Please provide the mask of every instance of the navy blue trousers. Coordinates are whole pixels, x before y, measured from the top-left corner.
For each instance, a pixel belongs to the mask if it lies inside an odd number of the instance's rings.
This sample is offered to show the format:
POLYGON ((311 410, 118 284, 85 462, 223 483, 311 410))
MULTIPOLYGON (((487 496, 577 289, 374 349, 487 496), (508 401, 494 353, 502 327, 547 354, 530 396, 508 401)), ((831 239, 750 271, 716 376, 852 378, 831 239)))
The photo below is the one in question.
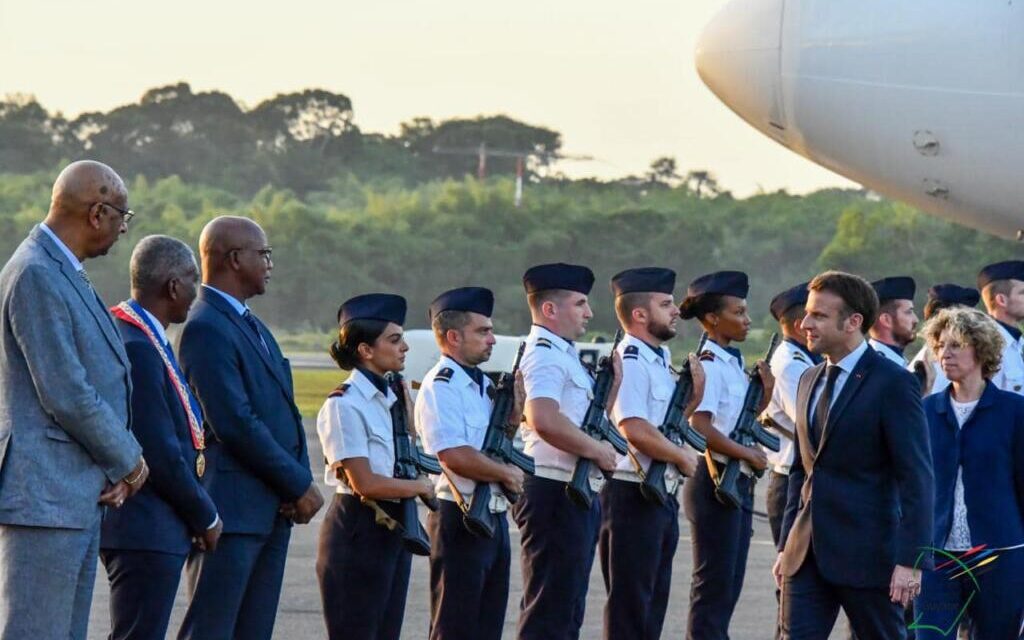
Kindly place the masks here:
POLYGON ((187 555, 141 550, 102 549, 99 555, 107 571, 110 588, 110 609, 111 631, 108 640, 146 640, 165 637, 182 571, 187 555))
POLYGON ((428 530, 431 540, 430 574, 431 594, 431 624, 430 639, 435 640, 501 640, 508 599, 511 557, 507 514, 493 514, 494 538, 483 538, 470 533, 463 524, 462 512, 456 504, 447 500, 440 500, 440 510, 428 516, 428 530))
POLYGON ((224 533, 214 553, 194 553, 188 558, 187 568, 190 590, 190 601, 178 636, 180 640, 224 640, 232 638, 251 640, 268 640, 272 638, 285 567, 291 530, 290 522, 280 516, 269 535, 235 534, 224 533))
POLYGON ((373 511, 353 495, 336 494, 326 513, 321 529, 316 567, 328 636, 332 640, 359 638, 367 640, 398 640, 402 629, 412 556, 403 546, 401 534, 376 524, 373 511))
POLYGON ((678 504, 675 495, 670 495, 666 505, 658 505, 642 497, 639 484, 620 480, 610 480, 601 492, 602 520, 599 537, 599 553, 605 586, 608 596, 604 612, 604 639, 609 640, 657 640, 661 635, 671 587, 672 562, 679 540, 678 504))
POLYGON ((782 615, 783 637, 789 640, 826 640, 830 637, 841 607, 848 617, 852 633, 859 639, 901 640, 906 638, 907 628, 902 607, 890 601, 888 587, 870 588, 859 588, 833 584, 826 581, 819 572, 813 550, 809 550, 805 562, 793 576, 785 578, 782 597, 782 615))
MULTIPOLYGON (((1024 550, 1013 550, 1002 554, 993 562, 972 573, 974 580, 967 575, 950 580, 950 572, 960 573, 962 569, 957 565, 939 570, 923 572, 921 594, 915 604, 917 618, 912 626, 918 640, 938 640, 956 637, 957 617, 970 617, 973 640, 1017 640, 1024 611, 1024 550)), ((939 566, 950 559, 936 553, 935 563, 939 566)))
POLYGON ((748 476, 740 474, 738 488, 744 497, 742 508, 735 509, 722 504, 714 497, 714 483, 710 475, 705 458, 700 460, 694 476, 686 481, 683 488, 684 508, 691 527, 693 561, 687 637, 691 640, 727 640, 729 624, 742 590, 752 531, 753 484, 748 476))
MULTIPOLYGON (((766 510, 772 536, 773 544, 777 547, 781 532, 781 528, 787 500, 788 484, 788 475, 777 473, 769 470, 766 497, 766 510)), ((776 631, 775 636, 776 640, 781 639, 781 608, 776 615, 776 631)), ((775 589, 777 603, 780 597, 780 590, 775 589)))
POLYGON ((601 515, 600 501, 595 499, 589 511, 577 506, 567 497, 564 482, 531 476, 525 480, 523 494, 511 510, 521 533, 521 555, 523 586, 518 633, 519 640, 574 640, 578 638, 584 615, 590 574, 594 558, 601 515))

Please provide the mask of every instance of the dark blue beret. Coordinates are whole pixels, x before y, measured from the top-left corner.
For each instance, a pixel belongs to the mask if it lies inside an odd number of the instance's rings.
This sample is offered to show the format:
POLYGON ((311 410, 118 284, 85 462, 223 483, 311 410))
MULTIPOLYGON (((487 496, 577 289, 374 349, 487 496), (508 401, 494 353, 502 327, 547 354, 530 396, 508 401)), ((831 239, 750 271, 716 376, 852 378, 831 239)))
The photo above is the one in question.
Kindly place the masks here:
POLYGON ((343 325, 352 320, 361 319, 375 319, 402 325, 405 321, 407 306, 405 298, 394 294, 372 293, 353 297, 342 304, 338 311, 338 317, 339 325, 343 325))
POLYGON ((916 284, 912 277, 899 276, 897 277, 889 277, 878 280, 871 283, 876 292, 880 303, 884 303, 890 300, 913 300, 916 290, 916 284))
POLYGON ((447 291, 438 296, 431 304, 429 310, 429 319, 433 319, 438 314, 444 311, 461 311, 477 313, 489 317, 493 314, 494 296, 492 291, 486 288, 478 287, 462 287, 447 291))
POLYGON ((800 305, 805 305, 808 299, 808 288, 809 282, 803 282, 776 295, 770 302, 770 312, 777 322, 782 317, 784 313, 793 307, 800 305))
POLYGON ((1016 260, 995 263, 985 266, 978 275, 977 280, 977 286, 980 291, 983 288, 994 281, 1014 279, 1024 281, 1024 261, 1016 260))
POLYGON ((611 288, 616 297, 625 294, 637 292, 652 292, 670 294, 674 291, 676 279, 676 273, 671 269, 652 267, 626 269, 611 278, 611 288))
POLYGON ((975 288, 964 287, 954 284, 939 284, 929 288, 928 295, 929 300, 936 300, 944 303, 964 305, 970 307, 975 307, 980 300, 980 293, 975 288))
POLYGON ((557 289, 573 291, 584 294, 589 294, 594 282, 594 274, 590 269, 584 266, 561 263, 535 265, 527 270, 523 277, 524 288, 528 294, 546 290, 557 289))
POLYGON ((740 298, 746 298, 749 291, 749 283, 747 274, 739 271, 720 271, 699 277, 691 282, 687 291, 687 297, 691 298, 708 294, 715 294, 728 295, 740 298))

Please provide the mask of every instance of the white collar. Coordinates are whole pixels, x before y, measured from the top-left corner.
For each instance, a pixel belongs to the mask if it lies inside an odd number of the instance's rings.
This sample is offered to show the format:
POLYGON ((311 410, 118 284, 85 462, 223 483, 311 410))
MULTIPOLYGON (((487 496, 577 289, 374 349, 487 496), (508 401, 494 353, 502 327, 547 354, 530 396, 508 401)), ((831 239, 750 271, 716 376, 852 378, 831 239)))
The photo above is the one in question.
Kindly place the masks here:
POLYGON ((365 398, 370 399, 377 397, 382 398, 389 409, 397 400, 397 398, 392 390, 388 388, 386 396, 358 369, 353 369, 349 377, 347 382, 362 394, 365 398))
MULTIPOLYGON (((461 364, 449 356, 442 354, 439 364, 441 368, 447 367, 453 370, 452 378, 449 384, 455 385, 468 386, 476 383, 465 370, 461 364)), ((488 375, 482 374, 482 383, 485 390, 489 384, 488 375)))
POLYGON ((542 338, 546 339, 554 346, 560 350, 567 353, 574 349, 573 345, 565 339, 559 336, 546 327, 534 324, 531 328, 530 333, 528 337, 533 338, 542 338))
POLYGON ((852 371, 860 359, 868 349, 869 345, 867 340, 862 340, 861 344, 850 353, 839 361, 837 365, 841 370, 847 373, 852 373, 852 371))
POLYGON ((46 233, 54 242, 57 246, 68 259, 76 271, 83 271, 84 267, 81 262, 67 246, 49 227, 45 222, 39 224, 40 229, 46 233))
POLYGON ((709 350, 718 357, 726 361, 730 361, 735 362, 738 367, 742 369, 743 367, 743 360, 735 356, 713 340, 709 339, 705 341, 704 350, 709 350))
MULTIPOLYGON (((649 344, 633 335, 626 333, 622 341, 624 345, 636 346, 639 353, 642 354, 645 360, 653 363, 663 359, 653 350, 649 344)), ((670 353, 668 347, 663 345, 661 348, 664 355, 664 363, 667 365, 670 360, 670 353)))
POLYGON ((220 290, 208 284, 204 283, 201 286, 218 294, 225 299, 240 316, 245 314, 249 310, 248 306, 231 295, 220 290))

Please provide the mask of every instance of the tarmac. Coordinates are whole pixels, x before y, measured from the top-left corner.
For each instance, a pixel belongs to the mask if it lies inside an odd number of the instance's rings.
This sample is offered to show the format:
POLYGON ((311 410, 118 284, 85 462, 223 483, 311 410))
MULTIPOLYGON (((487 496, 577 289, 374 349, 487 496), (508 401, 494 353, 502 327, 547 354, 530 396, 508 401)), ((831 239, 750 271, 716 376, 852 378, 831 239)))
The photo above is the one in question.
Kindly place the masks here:
MULTIPOLYGON (((317 541, 325 507, 310 525, 294 527, 274 635, 278 640, 310 640, 326 638, 321 602, 315 572, 317 541)), ((777 613, 774 586, 770 570, 776 556, 767 521, 755 515, 744 589, 730 628, 730 639, 735 640, 772 640, 777 613)), ((680 540, 673 566, 672 590, 662 638, 685 638, 692 560, 689 523, 680 510, 680 540)), ((429 572, 426 558, 414 557, 402 636, 403 640, 427 639, 429 620, 429 572)), ((585 619, 580 639, 601 639, 605 592, 599 562, 596 558, 591 574, 585 619)), ((107 638, 109 631, 109 593, 105 571, 101 562, 98 566, 88 639, 95 640, 107 638)), ((503 638, 514 639, 522 590, 519 560, 519 533, 510 517, 511 542, 513 556, 510 594, 503 638)), ((187 592, 183 578, 176 600, 168 637, 175 637, 187 604, 187 592)), ((305 425, 311 460, 318 461, 322 459, 313 421, 307 420, 305 425)), ((314 462, 313 476, 317 478, 326 501, 332 498, 322 484, 323 469, 314 462)), ((832 639, 846 638, 846 624, 841 615, 832 639)), ((767 482, 760 482, 754 508, 764 512, 763 489, 767 482)))

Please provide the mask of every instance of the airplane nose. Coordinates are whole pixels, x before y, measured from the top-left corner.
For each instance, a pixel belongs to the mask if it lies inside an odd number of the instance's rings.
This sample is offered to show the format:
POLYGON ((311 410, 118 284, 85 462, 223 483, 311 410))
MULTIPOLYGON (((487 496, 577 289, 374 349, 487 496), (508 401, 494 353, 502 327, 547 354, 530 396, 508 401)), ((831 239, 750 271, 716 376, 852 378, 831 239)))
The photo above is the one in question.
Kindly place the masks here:
POLYGON ((697 71, 703 81, 719 99, 750 124, 777 139, 784 138, 785 122, 781 86, 780 50, 784 8, 784 0, 732 0, 707 25, 699 38, 695 56, 697 71))

